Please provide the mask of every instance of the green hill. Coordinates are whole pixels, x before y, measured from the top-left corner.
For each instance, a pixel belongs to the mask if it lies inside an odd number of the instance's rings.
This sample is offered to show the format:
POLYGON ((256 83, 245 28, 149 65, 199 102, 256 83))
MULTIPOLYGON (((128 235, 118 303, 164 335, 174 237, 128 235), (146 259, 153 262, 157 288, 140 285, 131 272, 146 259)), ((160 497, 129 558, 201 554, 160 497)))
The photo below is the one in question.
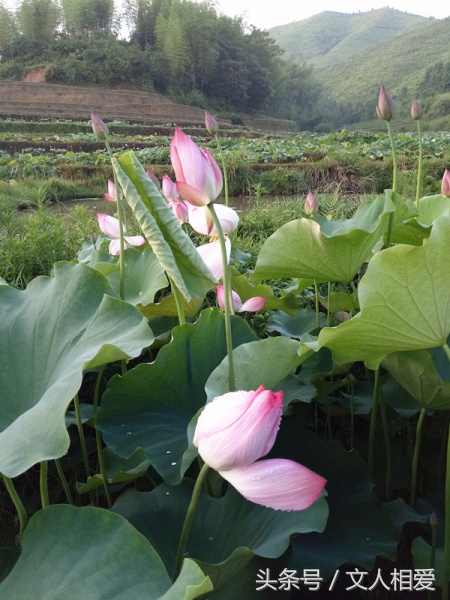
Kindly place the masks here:
POLYGON ((403 119, 404 127, 411 127, 409 111, 413 98, 417 97, 425 109, 429 127, 449 129, 445 121, 450 111, 450 19, 429 19, 391 9, 381 9, 364 13, 348 14, 325 12, 300 22, 272 29, 270 33, 287 53, 314 66, 314 72, 323 87, 323 95, 331 109, 332 116, 330 120, 335 127, 376 118, 375 109, 380 86, 383 83, 395 101, 397 118, 403 119), (327 40, 325 34, 331 32, 327 40))
POLYGON ((304 61, 310 61, 314 64, 321 67, 342 62, 354 54, 385 41, 389 40, 411 28, 421 27, 429 22, 427 18, 388 8, 368 12, 351 14, 327 11, 306 19, 270 29, 269 33, 288 56, 295 60, 304 61))

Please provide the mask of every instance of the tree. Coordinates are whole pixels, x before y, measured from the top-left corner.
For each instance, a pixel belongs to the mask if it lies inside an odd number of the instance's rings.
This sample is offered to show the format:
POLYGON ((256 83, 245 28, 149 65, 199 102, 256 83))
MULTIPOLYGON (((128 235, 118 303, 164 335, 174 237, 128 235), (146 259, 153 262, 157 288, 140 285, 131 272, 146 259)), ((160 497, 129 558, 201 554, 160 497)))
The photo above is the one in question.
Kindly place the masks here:
POLYGON ((55 37, 57 28, 60 22, 60 10, 58 4, 53 0, 23 0, 16 13, 21 34, 29 41, 34 42, 39 42, 43 44, 49 44, 55 37))
POLYGON ((0 56, 7 56, 5 55, 13 56, 13 49, 12 45, 18 36, 18 30, 14 14, 9 10, 6 7, 3 3, 0 3, 0 56))

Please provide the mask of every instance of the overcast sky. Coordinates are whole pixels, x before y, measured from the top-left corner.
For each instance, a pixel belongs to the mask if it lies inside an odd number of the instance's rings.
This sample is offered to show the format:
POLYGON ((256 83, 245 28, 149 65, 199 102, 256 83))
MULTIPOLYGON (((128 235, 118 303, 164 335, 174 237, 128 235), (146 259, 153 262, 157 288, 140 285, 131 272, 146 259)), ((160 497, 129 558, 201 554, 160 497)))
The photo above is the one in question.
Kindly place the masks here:
MULTIPOLYGON (((232 17, 241 15, 247 23, 262 29, 268 29, 274 26, 287 24, 296 21, 305 19, 315 14, 325 11, 348 12, 364 12, 387 6, 406 12, 427 17, 445 18, 450 16, 450 3, 446 0, 315 0, 311 1, 305 0, 216 0, 217 11, 232 17)), ((21 0, 3 0, 9 8, 18 4, 21 0)))

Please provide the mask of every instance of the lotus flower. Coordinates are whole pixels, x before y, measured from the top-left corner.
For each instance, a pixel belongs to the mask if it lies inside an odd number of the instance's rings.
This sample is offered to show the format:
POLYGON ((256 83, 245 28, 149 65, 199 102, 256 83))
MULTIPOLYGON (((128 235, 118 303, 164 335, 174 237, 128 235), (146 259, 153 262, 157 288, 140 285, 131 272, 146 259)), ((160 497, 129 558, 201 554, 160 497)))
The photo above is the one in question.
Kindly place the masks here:
MULTIPOLYGON (((104 234, 112 238, 109 247, 109 254, 116 256, 120 254, 120 228, 118 219, 105 214, 98 214, 99 227, 104 234)), ((125 236, 124 238, 126 242, 125 247, 126 249, 128 244, 134 246, 140 246, 146 243, 146 239, 141 236, 125 236)))
POLYGON ((219 130, 219 126, 217 121, 212 115, 207 112, 205 112, 205 125, 207 130, 211 135, 215 135, 217 134, 219 130))
POLYGON ((388 94, 383 85, 382 85, 380 90, 377 107, 376 108, 377 113, 380 118, 386 121, 390 121, 392 117, 393 111, 393 102, 391 96, 388 94))
POLYGON ((104 194, 105 199, 111 202, 115 202, 117 201, 116 194, 116 188, 115 184, 112 180, 108 179, 108 192, 104 194))
POLYGON ((444 174, 441 184, 441 194, 446 197, 450 197, 450 171, 446 168, 444 174))
POLYGON ((162 193, 165 198, 169 203, 174 200, 178 197, 178 193, 176 185, 171 179, 168 175, 164 175, 162 179, 162 193))
POLYGON ((185 200, 196 206, 204 206, 215 200, 219 195, 223 186, 222 174, 216 162, 207 149, 202 150, 185 134, 177 127, 171 143, 170 151, 171 161, 176 177, 176 183, 178 191, 185 200))
POLYGON ((154 183, 158 190, 161 190, 161 185, 158 179, 154 173, 148 170, 146 170, 146 173, 150 180, 154 183))
POLYGON ((298 463, 284 459, 257 460, 272 450, 281 420, 283 397, 282 392, 272 392, 261 386, 255 391, 242 391, 230 392, 216 398, 204 408, 198 419, 193 442, 205 463, 216 470, 245 497, 255 503, 279 510, 302 510, 310 506, 320 495, 325 485, 326 480, 298 463))
POLYGON ((423 111, 420 105, 416 99, 414 99, 411 108, 411 115, 412 119, 417 120, 418 120, 422 117, 423 111))
POLYGON ((189 215, 188 206, 183 201, 178 198, 178 193, 176 185, 170 178, 170 177, 164 174, 162 181, 162 193, 171 209, 178 221, 182 224, 188 222, 189 215))
POLYGON ((100 139, 106 139, 109 134, 109 130, 105 123, 98 117, 95 113, 91 112, 91 122, 93 131, 96 136, 100 139))
MULTIPOLYGON (((223 275, 222 257, 220 243, 219 239, 196 247, 197 251, 200 255, 202 259, 208 267, 216 280, 220 280, 223 275)), ((227 238, 225 242, 227 257, 227 264, 229 263, 231 254, 231 243, 227 238)))
POLYGON ((308 215, 312 215, 317 213, 319 205, 317 200, 314 195, 311 191, 309 191, 306 197, 304 208, 306 214, 308 215))
MULTIPOLYGON (((210 219, 210 210, 205 205, 204 207, 190 206, 189 209, 189 223, 193 228, 196 231, 205 235, 218 236, 218 232, 214 224, 210 219)), ((239 217, 235 210, 224 205, 220 204, 215 204, 214 208, 221 225, 222 230, 225 235, 232 232, 236 229, 239 222, 239 217)))
MULTIPOLYGON (((241 299, 236 292, 232 291, 232 295, 235 312, 255 312, 262 309, 266 301, 266 298, 260 296, 256 296, 251 298, 244 303, 242 303, 241 299)), ((217 300, 220 308, 224 309, 225 302, 224 293, 224 286, 219 284, 216 288, 217 300)))

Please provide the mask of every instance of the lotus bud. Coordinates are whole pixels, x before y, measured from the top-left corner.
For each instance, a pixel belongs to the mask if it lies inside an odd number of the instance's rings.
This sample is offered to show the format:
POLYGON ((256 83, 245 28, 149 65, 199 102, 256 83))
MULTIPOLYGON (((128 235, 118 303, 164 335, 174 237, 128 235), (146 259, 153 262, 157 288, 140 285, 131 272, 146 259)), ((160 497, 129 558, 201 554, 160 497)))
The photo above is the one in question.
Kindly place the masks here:
POLYGON ((422 117, 423 113, 423 111, 420 105, 416 99, 414 99, 411 109, 411 115, 412 119, 417 120, 418 120, 422 117))
POLYGON ((154 173, 148 170, 146 170, 146 173, 149 178, 155 185, 158 189, 159 190, 161 190, 161 185, 158 179, 154 173))
POLYGON ((162 193, 165 198, 169 203, 173 201, 177 198, 178 194, 176 184, 172 181, 168 175, 164 175, 162 179, 162 193))
POLYGON ((212 115, 207 112, 205 112, 205 122, 206 128, 211 135, 215 135, 218 133, 219 129, 219 125, 217 121, 212 115))
POLYGON ((92 128, 95 135, 100 139, 106 139, 109 134, 109 130, 105 123, 98 117, 95 113, 91 112, 91 118, 92 128))
POLYGON ((437 525, 437 516, 435 511, 433 511, 430 516, 429 522, 431 527, 436 527, 437 525))
POLYGON ((391 96, 388 94, 383 85, 382 85, 380 90, 377 107, 376 108, 377 113, 380 118, 386 121, 390 121, 392 117, 393 111, 393 102, 391 96))
POLYGON ((306 197, 304 208, 305 212, 308 216, 316 214, 318 211, 319 205, 317 200, 314 195, 311 191, 309 191, 306 197))
POLYGON ((446 197, 450 197, 450 171, 446 168, 445 170, 441 185, 441 194, 446 197))

